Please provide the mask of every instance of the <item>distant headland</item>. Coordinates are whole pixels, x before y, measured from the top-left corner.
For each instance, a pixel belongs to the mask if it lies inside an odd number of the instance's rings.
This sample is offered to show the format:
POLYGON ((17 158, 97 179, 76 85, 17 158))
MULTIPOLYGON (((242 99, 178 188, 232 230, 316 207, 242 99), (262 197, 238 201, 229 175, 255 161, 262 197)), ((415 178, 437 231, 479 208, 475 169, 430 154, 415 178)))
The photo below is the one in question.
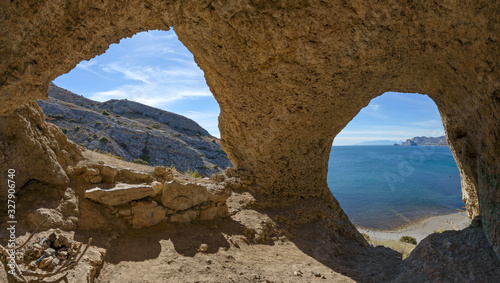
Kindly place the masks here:
POLYGON ((414 137, 410 139, 408 139, 400 144, 394 143, 394 146, 448 146, 445 136, 435 137, 427 137, 423 136, 421 137, 414 137))

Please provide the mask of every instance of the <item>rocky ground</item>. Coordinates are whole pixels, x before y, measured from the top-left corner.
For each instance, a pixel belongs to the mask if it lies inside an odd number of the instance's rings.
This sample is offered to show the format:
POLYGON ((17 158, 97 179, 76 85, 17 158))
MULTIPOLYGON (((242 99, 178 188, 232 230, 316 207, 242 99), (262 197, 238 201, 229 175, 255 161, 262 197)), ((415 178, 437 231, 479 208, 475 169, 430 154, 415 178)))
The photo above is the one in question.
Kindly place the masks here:
POLYGON ((110 154, 128 161, 140 162, 155 166, 159 165, 175 167, 179 171, 197 171, 202 175, 208 176, 232 166, 226 155, 220 146, 219 139, 212 136, 204 129, 195 122, 183 116, 126 100, 112 100, 102 103, 88 99, 51 84, 49 90, 49 99, 37 101, 50 122, 62 129, 69 139, 86 148, 110 154))
MULTIPOLYGON (((339 238, 342 228, 329 226, 327 219, 312 221, 306 224, 283 224, 278 212, 258 209, 253 196, 242 188, 237 172, 232 169, 208 179, 193 178, 163 167, 154 167, 126 162, 106 155, 87 150, 82 153, 82 160, 66 169, 71 181, 68 186, 51 186, 38 182, 31 182, 24 186, 17 199, 20 213, 16 232, 18 245, 29 240, 15 255, 23 276, 30 282, 388 282, 432 282, 438 278, 445 278, 451 281, 472 279, 476 282, 490 282, 499 275, 498 262, 480 226, 480 221, 475 221, 471 227, 461 231, 434 234, 423 240, 407 260, 402 261, 399 252, 383 247, 369 247, 365 242, 339 238), (462 256, 467 256, 467 265, 463 266, 462 256), (478 248, 482 253, 473 253, 478 248), (40 254, 47 254, 42 260, 40 254)), ((0 282, 24 282, 20 279, 1 272, 0 282)), ((0 229, 2 245, 6 246, 7 229, 0 229)), ((8 257, 2 256, 2 264, 7 272, 8 257)))

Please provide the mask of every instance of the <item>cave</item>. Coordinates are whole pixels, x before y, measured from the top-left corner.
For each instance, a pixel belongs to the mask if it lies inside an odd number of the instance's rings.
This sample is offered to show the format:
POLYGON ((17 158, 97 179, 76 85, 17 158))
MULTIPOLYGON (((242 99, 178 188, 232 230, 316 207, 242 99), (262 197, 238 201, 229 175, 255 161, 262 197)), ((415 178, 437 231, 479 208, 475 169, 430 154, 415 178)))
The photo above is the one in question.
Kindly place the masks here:
MULTIPOLYGON (((370 100, 388 91, 427 93, 438 106, 450 147, 459 168, 465 204, 471 218, 479 217, 479 225, 498 256, 500 245, 499 217, 500 213, 500 135, 499 118, 500 108, 498 44, 500 4, 487 1, 438 3, 422 1, 375 3, 336 1, 247 1, 241 2, 211 1, 149 1, 136 0, 125 3, 82 1, 6 2, 2 4, 3 27, 0 38, 1 70, 0 90, 2 101, 0 132, 1 171, 6 172, 14 163, 19 175, 19 187, 31 180, 60 184, 67 183, 66 164, 78 159, 79 151, 61 134, 45 125, 33 100, 47 97, 48 83, 81 62, 104 52, 109 45, 141 31, 174 28, 180 40, 192 53, 221 109, 219 120, 222 147, 240 176, 244 187, 255 199, 254 208, 272 215, 278 222, 291 227, 304 227, 312 223, 326 228, 333 244, 364 242, 329 190, 326 182, 328 158, 333 139, 370 100)), ((0 181, 7 183, 3 174, 0 181)))

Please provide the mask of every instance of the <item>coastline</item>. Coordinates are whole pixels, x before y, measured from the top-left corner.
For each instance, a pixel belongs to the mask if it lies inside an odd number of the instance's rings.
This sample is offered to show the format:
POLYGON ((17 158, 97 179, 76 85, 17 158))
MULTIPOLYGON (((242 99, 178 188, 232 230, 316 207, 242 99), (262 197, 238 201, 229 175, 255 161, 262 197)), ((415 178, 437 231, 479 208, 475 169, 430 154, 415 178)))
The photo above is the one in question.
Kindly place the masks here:
POLYGON ((360 233, 366 233, 371 239, 384 240, 393 240, 398 241, 403 236, 412 236, 419 242, 430 234, 434 233, 434 231, 449 230, 460 230, 467 227, 470 223, 467 213, 462 211, 444 215, 433 216, 424 219, 409 226, 404 227, 391 230, 381 230, 369 229, 361 227, 356 227, 360 233))

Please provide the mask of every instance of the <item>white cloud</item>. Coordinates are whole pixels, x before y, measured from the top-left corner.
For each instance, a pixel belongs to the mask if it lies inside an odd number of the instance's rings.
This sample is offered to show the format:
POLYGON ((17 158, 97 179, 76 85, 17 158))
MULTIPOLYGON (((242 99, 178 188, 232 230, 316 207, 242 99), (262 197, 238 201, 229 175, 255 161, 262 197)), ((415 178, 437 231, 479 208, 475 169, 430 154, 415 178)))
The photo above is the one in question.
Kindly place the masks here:
POLYGON ((377 111, 379 110, 381 105, 377 104, 371 104, 367 107, 370 107, 368 108, 376 112, 377 111))
POLYGON ((105 101, 111 99, 127 99, 152 106, 157 107, 165 106, 165 104, 184 99, 190 99, 198 97, 210 97, 212 94, 204 82, 204 75, 194 62, 187 64, 172 64, 164 67, 145 65, 129 65, 127 62, 118 61, 101 66, 102 70, 112 75, 119 75, 123 80, 131 82, 110 90, 91 93, 89 98, 100 101, 105 101))
POLYGON ((76 69, 81 69, 89 72, 99 77, 109 80, 111 78, 109 78, 98 72, 92 69, 92 66, 96 65, 98 62, 99 61, 95 58, 92 59, 88 61, 83 61, 78 64, 75 68, 76 69))

